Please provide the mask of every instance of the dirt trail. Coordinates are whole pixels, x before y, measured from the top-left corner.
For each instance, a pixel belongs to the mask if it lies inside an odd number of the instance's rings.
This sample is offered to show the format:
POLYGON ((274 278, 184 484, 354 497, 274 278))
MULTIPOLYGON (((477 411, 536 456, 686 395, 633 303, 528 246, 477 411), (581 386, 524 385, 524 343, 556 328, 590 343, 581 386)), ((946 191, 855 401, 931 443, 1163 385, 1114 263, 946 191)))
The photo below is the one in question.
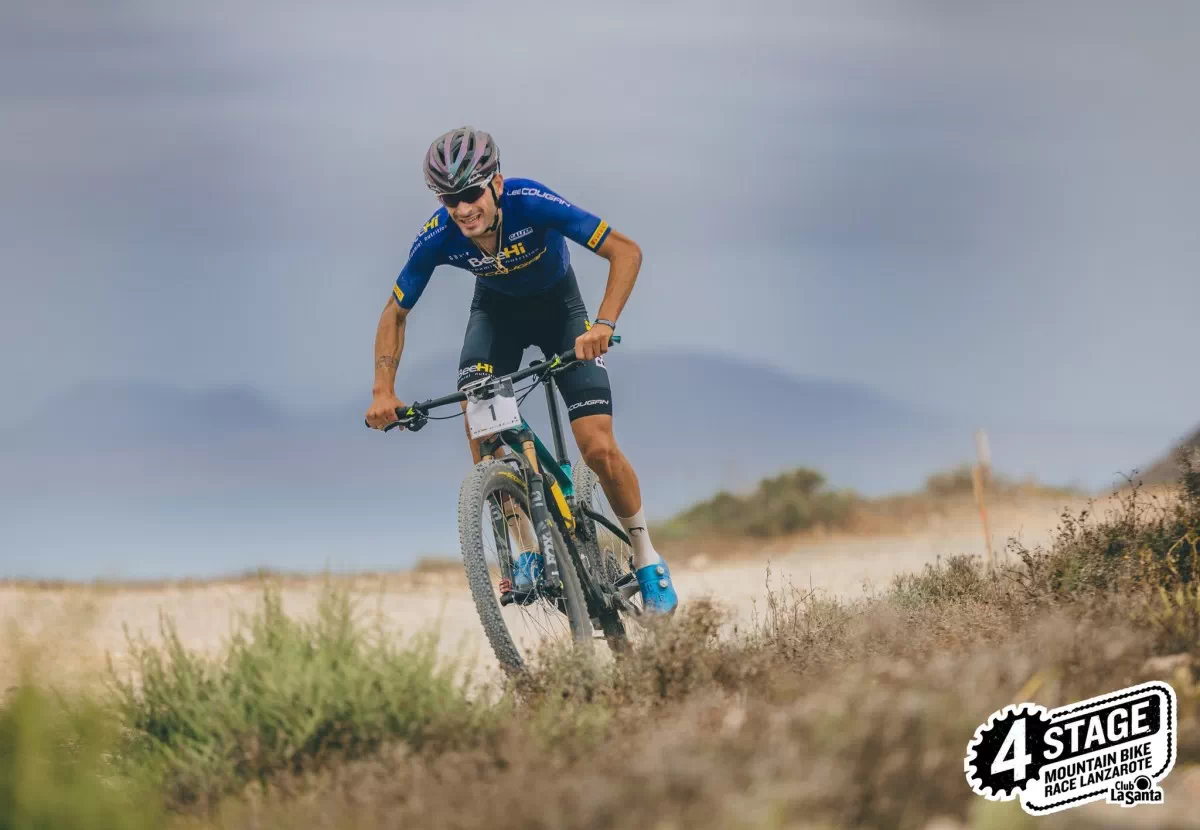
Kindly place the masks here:
MULTIPOLYGON (((0 640, 0 691, 15 680, 14 643, 22 642, 38 656, 42 671, 71 682, 87 682, 102 676, 106 653, 123 665, 128 650, 125 631, 154 640, 159 638, 159 613, 167 613, 175 620, 182 643, 192 649, 213 650, 227 637, 238 613, 252 612, 261 592, 253 581, 152 588, 108 588, 76 587, 45 589, 23 586, 0 586, 0 625, 7 635, 0 640)), ((721 601, 744 623, 765 598, 768 561, 774 588, 788 581, 800 588, 812 587, 844 597, 885 589, 891 577, 956 553, 981 553, 983 544, 977 518, 969 513, 946 517, 918 533, 901 536, 842 538, 802 542, 733 563, 713 564, 713 552, 700 549, 672 560, 682 602, 708 595, 721 601)), ((404 634, 437 627, 443 653, 472 659, 482 670, 495 666, 464 581, 456 572, 441 574, 395 574, 347 579, 361 597, 363 613, 381 612, 389 625, 404 634)), ((992 516, 997 548, 1012 534, 1029 544, 1045 541, 1056 524, 1061 505, 1048 503, 996 510, 992 516)), ((314 614, 322 580, 291 581, 282 593, 286 610, 293 615, 314 614)))

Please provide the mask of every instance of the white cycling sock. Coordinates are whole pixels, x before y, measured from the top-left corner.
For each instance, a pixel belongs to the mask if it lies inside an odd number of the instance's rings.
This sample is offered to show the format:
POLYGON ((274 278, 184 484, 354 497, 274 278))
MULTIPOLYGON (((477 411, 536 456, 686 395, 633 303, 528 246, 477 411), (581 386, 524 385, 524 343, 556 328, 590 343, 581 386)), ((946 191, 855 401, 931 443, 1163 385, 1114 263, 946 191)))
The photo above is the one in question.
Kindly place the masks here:
POLYGON ((514 557, 518 552, 539 551, 537 537, 532 522, 523 509, 517 506, 509 496, 502 496, 504 516, 510 532, 518 550, 513 552, 514 557))
POLYGON ((519 531, 516 535, 522 551, 538 552, 539 548, 537 537, 533 524, 530 518, 522 512, 519 531))
POLYGON ((636 570, 649 565, 657 564, 662 561, 661 557, 653 547, 647 527, 643 509, 639 509, 633 517, 617 517, 629 536, 632 543, 633 550, 634 568, 636 570))

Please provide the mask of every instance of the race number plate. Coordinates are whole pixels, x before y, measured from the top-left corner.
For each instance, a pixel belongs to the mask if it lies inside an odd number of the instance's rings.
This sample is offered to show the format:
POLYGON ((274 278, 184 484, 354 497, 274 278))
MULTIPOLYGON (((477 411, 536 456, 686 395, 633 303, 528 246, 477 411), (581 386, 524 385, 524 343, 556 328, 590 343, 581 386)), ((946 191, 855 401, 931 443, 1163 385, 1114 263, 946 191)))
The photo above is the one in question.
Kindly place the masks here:
POLYGON ((494 394, 489 397, 483 398, 467 389, 468 399, 466 413, 471 437, 476 439, 492 435, 507 429, 517 428, 522 423, 511 380, 504 378, 492 387, 494 394))

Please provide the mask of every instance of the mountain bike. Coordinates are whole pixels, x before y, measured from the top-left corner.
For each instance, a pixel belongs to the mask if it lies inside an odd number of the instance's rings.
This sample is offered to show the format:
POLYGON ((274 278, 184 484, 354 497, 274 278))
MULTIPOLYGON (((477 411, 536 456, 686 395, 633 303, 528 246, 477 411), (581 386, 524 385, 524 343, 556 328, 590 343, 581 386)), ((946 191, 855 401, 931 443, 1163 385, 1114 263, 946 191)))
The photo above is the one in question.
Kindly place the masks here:
POLYGON ((384 428, 403 427, 415 433, 430 420, 443 420, 464 415, 430 416, 432 410, 466 402, 465 413, 472 438, 481 438, 481 458, 460 486, 458 514, 459 537, 467 579, 483 628, 501 666, 510 673, 523 669, 534 651, 549 639, 588 646, 600 635, 616 653, 627 647, 626 621, 637 623, 643 613, 629 538, 608 505, 595 473, 582 463, 573 468, 566 449, 552 378, 580 363, 572 349, 508 375, 487 377, 453 394, 397 408, 397 421, 384 428), (519 405, 539 385, 544 386, 554 449, 552 454, 520 414, 519 405), (531 382, 520 390, 514 387, 526 379, 531 382))

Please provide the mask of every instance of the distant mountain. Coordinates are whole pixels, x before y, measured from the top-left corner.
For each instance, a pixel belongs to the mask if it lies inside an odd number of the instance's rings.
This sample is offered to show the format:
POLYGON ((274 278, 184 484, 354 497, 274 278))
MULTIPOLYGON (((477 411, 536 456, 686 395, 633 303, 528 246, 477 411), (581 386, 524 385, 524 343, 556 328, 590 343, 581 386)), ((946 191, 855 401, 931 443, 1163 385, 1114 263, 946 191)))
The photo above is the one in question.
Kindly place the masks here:
MULTIPOLYGON (((88 385, 50 401, 39 416, 0 433, 0 575, 105 576, 201 575, 264 564, 284 568, 375 568, 401 565, 422 554, 455 550, 457 488, 469 465, 461 421, 431 422, 421 433, 377 433, 361 425, 368 397, 332 406, 318 415, 297 416, 244 386, 192 392, 151 384, 88 385)), ((746 490, 762 477, 801 465, 822 470, 834 487, 853 487, 868 495, 916 488, 930 472, 956 465, 971 456, 973 424, 914 410, 854 384, 796 378, 779 371, 722 357, 678 352, 642 352, 617 348, 609 356, 619 440, 638 471, 650 516, 663 517, 720 489, 746 490)), ((1161 437, 992 425, 991 437, 998 470, 1017 476, 1035 472, 1049 482, 1103 486, 1161 437)), ((453 389, 457 358, 449 355, 403 365, 398 389, 406 400, 439 396, 453 389)), ((543 400, 537 391, 522 410, 548 441, 543 400)))
POLYGON ((126 382, 83 384, 48 401, 37 416, 0 434, 0 439, 10 444, 19 441, 39 442, 52 438, 55 442, 84 440, 88 443, 121 444, 161 437, 176 438, 199 435, 215 437, 231 433, 270 428, 279 424, 283 414, 253 389, 243 386, 222 387, 196 392, 160 384, 126 382))

